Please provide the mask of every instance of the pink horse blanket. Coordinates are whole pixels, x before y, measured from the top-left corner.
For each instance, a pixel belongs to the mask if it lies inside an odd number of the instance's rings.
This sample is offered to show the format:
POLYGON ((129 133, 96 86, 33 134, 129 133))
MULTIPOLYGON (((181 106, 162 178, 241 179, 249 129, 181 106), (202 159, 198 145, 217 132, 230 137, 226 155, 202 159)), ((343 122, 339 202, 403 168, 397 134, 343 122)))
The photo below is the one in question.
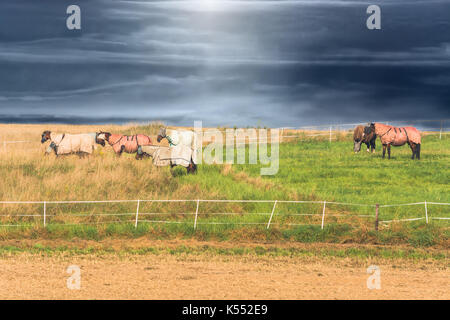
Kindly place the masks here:
POLYGON ((120 153, 122 149, 122 146, 124 146, 124 151, 127 153, 133 153, 137 152, 139 145, 144 146, 152 144, 151 138, 143 134, 139 134, 131 136, 112 134, 109 138, 108 142, 112 147, 115 153, 120 153))
POLYGON ((375 123, 375 133, 379 136, 381 141, 383 145, 389 144, 395 146, 400 146, 410 142, 417 144, 421 144, 421 137, 420 133, 416 128, 412 127, 396 127, 379 123, 375 123))

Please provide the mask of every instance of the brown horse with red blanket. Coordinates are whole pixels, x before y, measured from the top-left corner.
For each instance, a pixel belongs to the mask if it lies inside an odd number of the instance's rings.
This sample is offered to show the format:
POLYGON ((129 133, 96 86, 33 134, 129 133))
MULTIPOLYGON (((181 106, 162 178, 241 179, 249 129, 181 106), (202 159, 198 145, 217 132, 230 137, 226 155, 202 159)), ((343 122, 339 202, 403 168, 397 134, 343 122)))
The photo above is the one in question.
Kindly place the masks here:
POLYGON ((379 123, 373 123, 364 129, 366 134, 373 132, 380 137, 381 142, 383 146, 383 158, 385 157, 386 147, 388 150, 388 159, 390 159, 390 149, 391 145, 396 146, 401 146, 407 143, 410 147, 412 151, 412 160, 415 156, 418 160, 420 159, 421 141, 421 137, 420 133, 416 128, 412 127, 396 127, 379 123))
POLYGON ((152 145, 152 141, 147 135, 139 134, 130 136, 117 134, 112 134, 108 132, 101 132, 97 134, 97 138, 96 142, 101 145, 105 147, 105 140, 112 147, 115 153, 119 156, 124 152, 129 153, 136 153, 139 146, 143 146, 152 145))

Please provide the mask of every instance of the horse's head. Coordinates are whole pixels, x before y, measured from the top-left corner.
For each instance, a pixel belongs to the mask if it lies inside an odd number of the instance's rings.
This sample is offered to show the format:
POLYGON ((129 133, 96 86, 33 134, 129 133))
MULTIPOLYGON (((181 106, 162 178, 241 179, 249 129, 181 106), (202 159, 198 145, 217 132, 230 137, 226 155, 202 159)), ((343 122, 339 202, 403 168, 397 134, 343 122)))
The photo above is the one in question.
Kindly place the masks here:
POLYGON ((361 149, 362 139, 358 139, 358 138, 354 140, 354 151, 355 153, 360 152, 361 149))
POLYGON ((51 131, 46 130, 46 131, 43 132, 41 138, 41 143, 47 142, 46 141, 51 139, 51 131))
POLYGON ((111 133, 107 132, 100 131, 100 132, 96 134, 96 137, 95 142, 98 144, 102 145, 104 148, 105 144, 105 140, 106 141, 108 142, 111 135, 111 133))
POLYGON ((165 138, 166 136, 166 128, 164 127, 162 128, 161 128, 159 132, 157 137, 157 141, 158 143, 162 141, 161 140, 165 138))

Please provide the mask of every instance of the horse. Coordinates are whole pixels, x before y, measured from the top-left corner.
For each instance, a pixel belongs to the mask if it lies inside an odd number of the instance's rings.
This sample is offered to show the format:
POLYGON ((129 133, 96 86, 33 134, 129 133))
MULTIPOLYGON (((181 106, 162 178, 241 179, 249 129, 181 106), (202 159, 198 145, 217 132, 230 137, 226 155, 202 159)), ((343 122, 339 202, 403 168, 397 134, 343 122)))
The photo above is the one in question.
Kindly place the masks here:
POLYGON ((358 125, 354 130, 353 138, 354 142, 354 152, 356 153, 360 151, 361 149, 361 143, 365 143, 367 147, 367 152, 369 152, 369 147, 370 145, 370 150, 373 154, 375 152, 376 144, 376 140, 377 136, 374 132, 370 132, 366 133, 365 131, 365 127, 361 125, 358 125))
POLYGON ((145 146, 139 146, 137 153, 137 159, 142 159, 143 156, 152 157, 154 165, 159 166, 169 166, 173 167, 179 165, 186 167, 188 173, 195 173, 197 169, 197 165, 194 163, 192 158, 193 154, 193 150, 189 147, 182 145, 171 147, 166 147, 151 145, 145 146))
POLYGON ((52 141, 46 151, 46 156, 53 151, 57 157, 61 155, 73 154, 77 154, 81 157, 92 154, 93 150, 95 149, 96 135, 95 133, 83 134, 65 134, 67 133, 57 134, 53 133, 47 130, 42 133, 41 138, 41 143, 44 143, 49 140, 52 141))
POLYGON ((136 153, 140 145, 145 146, 153 144, 151 140, 147 135, 139 134, 130 136, 117 134, 113 134, 106 132, 101 131, 97 135, 96 142, 101 145, 105 147, 105 140, 112 147, 115 153, 119 156, 124 152, 129 153, 136 153))
POLYGON ((196 144, 197 140, 194 132, 189 130, 175 130, 167 129, 163 127, 160 130, 157 137, 157 142, 160 143, 163 139, 167 139, 170 147, 182 145, 189 147, 193 150, 193 160, 194 164, 197 164, 197 148, 196 144))
POLYGON ((412 127, 396 127, 379 123, 371 123, 370 126, 365 128, 365 132, 369 133, 373 132, 380 137, 380 140, 383 146, 383 153, 382 157, 385 158, 386 147, 388 151, 388 159, 390 159, 390 150, 391 146, 401 146, 407 143, 410 147, 412 151, 412 155, 411 159, 415 159, 420 160, 421 142, 421 137, 420 133, 416 128, 412 127))

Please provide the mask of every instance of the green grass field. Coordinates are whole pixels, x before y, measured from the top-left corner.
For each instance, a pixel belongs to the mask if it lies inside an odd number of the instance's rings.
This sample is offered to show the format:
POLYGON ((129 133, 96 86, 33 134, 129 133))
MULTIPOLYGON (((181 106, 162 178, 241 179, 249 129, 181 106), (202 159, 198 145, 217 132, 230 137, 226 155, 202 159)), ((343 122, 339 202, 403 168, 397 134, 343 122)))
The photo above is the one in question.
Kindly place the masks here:
MULTIPOLYGON (((377 151, 374 155, 363 151, 358 154, 353 154, 351 137, 347 134, 330 143, 325 140, 292 141, 281 144, 279 172, 273 176, 260 176, 261 165, 200 165, 196 175, 185 175, 185 168, 153 168, 150 160, 137 161, 129 154, 117 160, 109 149, 99 149, 91 159, 79 159, 75 156, 62 159, 44 158, 41 149, 26 155, 18 150, 5 155, 0 167, 3 177, 1 186, 2 200, 49 200, 185 199, 272 200, 320 201, 361 204, 365 206, 327 204, 323 231, 321 227, 323 203, 277 203, 270 229, 265 228, 273 208, 273 203, 232 203, 201 202, 198 211, 197 230, 193 228, 197 202, 177 203, 140 202, 138 227, 134 227, 136 202, 107 204, 47 204, 47 227, 43 228, 42 217, 16 217, 17 214, 42 214, 43 204, 25 205, 1 205, 0 213, 10 217, 3 217, 2 225, 13 224, 25 226, 0 228, 0 238, 74 238, 135 237, 146 236, 160 239, 179 237, 206 239, 284 240, 310 242, 409 243, 418 246, 449 245, 449 220, 434 220, 433 217, 450 217, 450 206, 428 205, 429 224, 424 220, 385 224, 381 223, 379 232, 374 232, 375 204, 401 204, 427 201, 450 203, 449 182, 450 139, 445 136, 441 141, 435 134, 423 137, 421 161, 412 161, 410 149, 405 146, 392 149, 392 160, 381 159, 381 148, 378 140, 377 151), (120 214, 115 217, 100 214, 120 214)), ((380 208, 379 220, 425 218, 425 207, 421 205, 380 208)), ((123 128, 124 133, 132 134, 136 131, 145 131, 145 127, 123 128)))

